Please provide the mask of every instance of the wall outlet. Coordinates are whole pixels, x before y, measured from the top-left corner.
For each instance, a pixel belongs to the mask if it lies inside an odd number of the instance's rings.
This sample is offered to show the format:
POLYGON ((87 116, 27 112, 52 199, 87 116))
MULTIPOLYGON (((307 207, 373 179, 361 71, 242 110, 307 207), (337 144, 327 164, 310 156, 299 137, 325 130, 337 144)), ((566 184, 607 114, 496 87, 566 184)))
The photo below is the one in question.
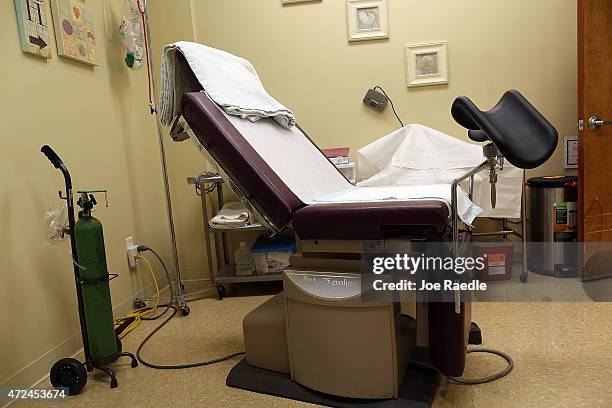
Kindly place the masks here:
POLYGON ((136 266, 136 257, 138 254, 137 246, 134 242, 134 240, 132 236, 130 236, 126 238, 126 244, 127 256, 130 268, 135 268, 136 266))

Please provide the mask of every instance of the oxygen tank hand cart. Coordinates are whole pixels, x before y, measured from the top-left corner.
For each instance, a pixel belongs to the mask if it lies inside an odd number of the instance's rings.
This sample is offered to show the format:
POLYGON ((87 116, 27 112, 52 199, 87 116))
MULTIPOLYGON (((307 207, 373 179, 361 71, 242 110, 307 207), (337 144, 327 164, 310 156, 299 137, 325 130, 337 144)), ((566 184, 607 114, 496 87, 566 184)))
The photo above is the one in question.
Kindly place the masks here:
POLYGON ((50 380, 53 386, 67 388, 70 395, 78 394, 86 384, 88 372, 98 369, 109 375, 111 388, 116 388, 118 383, 113 371, 104 365, 114 362, 121 356, 131 357, 131 368, 137 367, 138 363, 134 355, 127 352, 122 352, 121 342, 115 334, 110 293, 109 281, 118 275, 109 275, 107 270, 102 225, 97 219, 91 216, 91 210, 97 203, 92 192, 105 192, 104 190, 90 191, 77 191, 80 197, 77 203, 82 209, 79 213, 79 221, 75 222, 72 183, 70 173, 60 158, 49 146, 45 145, 40 149, 54 166, 62 172, 65 180, 66 196, 59 192, 60 198, 66 200, 68 213, 68 227, 66 232, 70 235, 71 248, 80 322, 85 359, 84 363, 72 358, 65 358, 56 362, 50 370, 50 380))

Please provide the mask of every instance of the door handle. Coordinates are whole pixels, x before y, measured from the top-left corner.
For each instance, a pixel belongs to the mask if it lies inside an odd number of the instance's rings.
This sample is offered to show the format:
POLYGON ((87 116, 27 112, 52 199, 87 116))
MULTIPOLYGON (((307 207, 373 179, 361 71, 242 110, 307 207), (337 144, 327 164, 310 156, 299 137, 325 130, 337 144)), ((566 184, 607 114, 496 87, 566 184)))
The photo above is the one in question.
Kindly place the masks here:
POLYGON ((608 120, 604 120, 600 119, 597 115, 594 115, 589 118, 588 125, 589 123, 589 127, 592 131, 596 131, 598 130, 603 126, 607 126, 612 125, 612 121, 608 120))

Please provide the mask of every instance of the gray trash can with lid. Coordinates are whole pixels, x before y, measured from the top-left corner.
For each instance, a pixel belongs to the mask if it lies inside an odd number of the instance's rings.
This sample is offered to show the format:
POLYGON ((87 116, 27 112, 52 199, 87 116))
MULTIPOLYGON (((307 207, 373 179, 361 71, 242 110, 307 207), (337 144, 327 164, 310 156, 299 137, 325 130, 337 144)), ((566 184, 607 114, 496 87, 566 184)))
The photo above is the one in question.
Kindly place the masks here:
POLYGON ((578 204, 578 178, 574 176, 547 176, 532 178, 527 181, 527 203, 528 219, 527 228, 528 250, 528 271, 550 276, 565 277, 573 277, 577 275, 578 204))

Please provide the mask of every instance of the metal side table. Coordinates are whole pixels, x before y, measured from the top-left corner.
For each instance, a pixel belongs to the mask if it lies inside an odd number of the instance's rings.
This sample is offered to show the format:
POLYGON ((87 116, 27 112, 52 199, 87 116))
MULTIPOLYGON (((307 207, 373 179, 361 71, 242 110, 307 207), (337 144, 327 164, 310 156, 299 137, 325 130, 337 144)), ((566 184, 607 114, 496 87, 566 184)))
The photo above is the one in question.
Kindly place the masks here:
POLYGON ((223 179, 216 173, 204 172, 196 177, 191 177, 187 179, 188 184, 195 186, 196 194, 201 198, 201 202, 205 237, 207 264, 210 281, 217 289, 218 298, 222 300, 227 292, 227 287, 234 283, 273 281, 282 281, 282 273, 257 274, 242 276, 237 275, 235 266, 229 258, 229 249, 227 237, 228 233, 247 231, 266 231, 262 225, 255 223, 242 226, 221 227, 210 225, 210 219, 223 208, 224 203, 223 194, 223 179), (218 265, 213 265, 213 240, 214 238, 215 253, 218 265), (216 200, 212 197, 216 189, 216 200))

